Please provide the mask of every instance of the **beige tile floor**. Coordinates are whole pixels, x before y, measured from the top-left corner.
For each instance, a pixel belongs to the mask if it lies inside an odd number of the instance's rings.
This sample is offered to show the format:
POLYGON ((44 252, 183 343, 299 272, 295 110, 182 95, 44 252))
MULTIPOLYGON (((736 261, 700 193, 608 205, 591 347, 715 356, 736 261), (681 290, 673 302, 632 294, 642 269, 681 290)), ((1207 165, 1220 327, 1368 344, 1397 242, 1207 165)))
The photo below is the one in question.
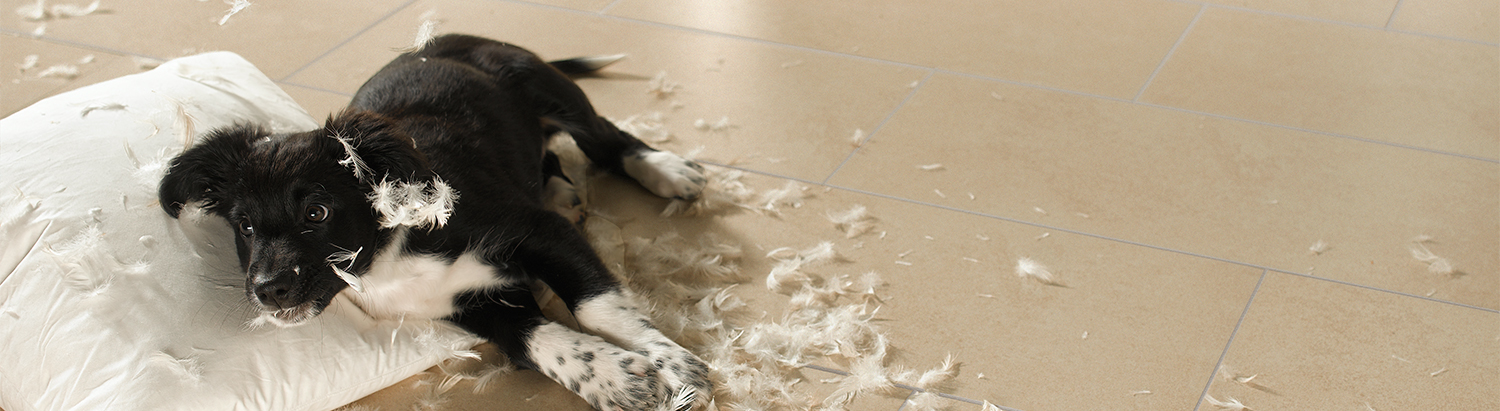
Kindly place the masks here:
MULTIPOLYGON (((1024 411, 1098 409, 1217 410, 1209 398, 1238 400, 1252 408, 1317 410, 1500 409, 1493 382, 1500 376, 1500 15, 1491 0, 1238 1, 1100 0, 1019 1, 565 0, 531 2, 487 0, 257 1, 219 26, 226 3, 104 0, 96 14, 35 22, 10 12, 31 0, 0 0, 0 59, 7 68, 37 54, 37 70, 0 69, 0 114, 8 114, 46 96, 136 71, 138 59, 166 59, 207 50, 234 50, 259 66, 317 118, 340 108, 365 77, 411 42, 424 13, 433 12, 443 32, 469 32, 521 44, 547 57, 629 53, 604 76, 580 81, 602 112, 614 118, 661 111, 673 137, 657 146, 698 155, 715 168, 745 170, 753 187, 770 190, 792 181, 809 187, 810 198, 776 218, 748 212, 714 217, 654 217, 664 204, 623 183, 592 195, 596 212, 622 219, 625 233, 645 235, 665 227, 715 231, 737 238, 748 250, 742 269, 753 279, 737 289, 759 309, 774 313, 787 300, 758 286, 771 263, 756 251, 833 240, 846 259, 834 271, 882 273, 880 319, 897 351, 890 362, 925 369, 952 352, 961 364, 958 378, 941 389, 943 407, 978 410, 982 401, 1024 411), (864 204, 879 221, 872 233, 846 240, 823 215, 864 204), (1012 271, 1021 256, 1047 264, 1066 286, 1054 287, 1021 280, 1012 271), (1432 273, 1410 253, 1420 235, 1429 251, 1453 262, 1453 274, 1432 273), (648 80, 660 72, 681 87, 663 98, 646 92, 648 80), (80 67, 75 78, 35 77, 41 68, 66 63, 80 67), (715 131, 693 126, 727 117, 732 127, 715 131)), ((439 409, 584 409, 582 403, 533 372, 503 376, 500 389, 449 398, 439 409)), ((363 407, 406 410, 416 403, 419 377, 358 402, 363 407)), ((913 410, 904 389, 855 401, 852 409, 913 410)), ((827 394, 836 363, 804 369, 799 391, 827 394)))

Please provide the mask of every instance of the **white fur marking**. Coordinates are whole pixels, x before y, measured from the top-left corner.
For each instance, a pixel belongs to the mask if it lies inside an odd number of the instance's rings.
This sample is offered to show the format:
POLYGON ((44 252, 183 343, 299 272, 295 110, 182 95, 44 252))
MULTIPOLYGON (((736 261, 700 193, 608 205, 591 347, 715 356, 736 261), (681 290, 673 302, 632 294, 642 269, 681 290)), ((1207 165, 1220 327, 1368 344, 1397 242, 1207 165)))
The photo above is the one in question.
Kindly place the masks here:
POLYGON ((398 234, 398 239, 376 254, 369 270, 358 278, 363 284, 363 290, 352 293, 348 296, 374 318, 394 320, 409 317, 423 319, 443 318, 455 313, 454 298, 460 293, 472 290, 503 287, 512 283, 496 274, 495 268, 480 261, 474 253, 466 253, 450 264, 435 256, 405 254, 401 250, 404 243, 404 235, 398 234))

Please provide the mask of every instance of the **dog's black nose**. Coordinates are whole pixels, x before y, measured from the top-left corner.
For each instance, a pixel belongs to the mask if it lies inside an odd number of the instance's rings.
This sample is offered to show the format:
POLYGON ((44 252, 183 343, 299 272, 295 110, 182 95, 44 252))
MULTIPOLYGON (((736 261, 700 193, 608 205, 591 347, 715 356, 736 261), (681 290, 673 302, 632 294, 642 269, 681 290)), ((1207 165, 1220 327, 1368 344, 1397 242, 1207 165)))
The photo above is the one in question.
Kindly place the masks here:
POLYGON ((292 292, 294 285, 290 279, 285 276, 281 277, 255 285, 254 292, 257 299, 262 305, 279 309, 289 308, 297 304, 293 299, 292 292))

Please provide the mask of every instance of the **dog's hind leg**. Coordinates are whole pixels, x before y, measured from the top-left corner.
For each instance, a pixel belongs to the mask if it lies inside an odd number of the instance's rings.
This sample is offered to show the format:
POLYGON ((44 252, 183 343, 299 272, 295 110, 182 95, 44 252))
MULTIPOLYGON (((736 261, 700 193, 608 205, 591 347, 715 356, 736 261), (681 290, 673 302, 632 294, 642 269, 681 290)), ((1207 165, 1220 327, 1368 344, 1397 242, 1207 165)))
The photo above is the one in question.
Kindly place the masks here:
POLYGON ((540 372, 577 394, 598 410, 645 411, 659 409, 659 405, 670 399, 669 387, 662 382, 659 369, 647 356, 615 345, 597 336, 582 333, 546 319, 542 314, 530 291, 525 289, 472 291, 457 298, 460 309, 450 320, 496 344, 516 366, 540 372))

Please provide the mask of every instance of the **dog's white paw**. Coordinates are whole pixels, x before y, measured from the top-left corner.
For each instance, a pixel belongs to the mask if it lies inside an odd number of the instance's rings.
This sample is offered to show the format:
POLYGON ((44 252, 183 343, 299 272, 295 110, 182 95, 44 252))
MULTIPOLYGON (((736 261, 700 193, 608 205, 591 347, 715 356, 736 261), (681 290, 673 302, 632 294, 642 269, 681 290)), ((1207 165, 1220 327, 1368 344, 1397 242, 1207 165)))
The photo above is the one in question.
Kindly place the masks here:
POLYGON ((669 152, 646 149, 627 156, 624 160, 624 168, 627 173, 656 195, 663 197, 692 201, 700 195, 707 182, 702 165, 669 152))
POLYGON ((552 176, 547 181, 543 197, 548 209, 562 216, 575 225, 581 223, 585 215, 583 204, 574 185, 560 177, 552 176))
POLYGON ((542 373, 580 396, 598 410, 615 411, 654 411, 670 398, 669 386, 664 385, 657 366, 647 356, 620 348, 596 336, 579 333, 556 323, 550 323, 537 327, 528 344, 531 356, 542 373))
POLYGON ((690 352, 667 339, 651 343, 646 352, 657 368, 671 395, 660 409, 667 411, 683 411, 705 409, 712 396, 712 385, 709 378, 709 367, 690 352))

